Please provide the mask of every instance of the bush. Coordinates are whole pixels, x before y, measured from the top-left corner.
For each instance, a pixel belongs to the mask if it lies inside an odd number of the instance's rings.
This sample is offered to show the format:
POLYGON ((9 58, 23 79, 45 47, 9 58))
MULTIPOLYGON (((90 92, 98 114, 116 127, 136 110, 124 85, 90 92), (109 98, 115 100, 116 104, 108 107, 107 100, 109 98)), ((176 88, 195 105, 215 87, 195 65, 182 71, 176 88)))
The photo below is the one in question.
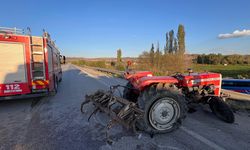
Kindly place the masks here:
POLYGON ((124 65, 120 64, 119 63, 116 67, 116 70, 122 71, 126 70, 125 69, 124 65))
POLYGON ((71 63, 77 65, 82 66, 86 65, 86 61, 82 60, 77 60, 79 61, 74 61, 71 63))
POLYGON ((115 67, 116 63, 113 61, 109 64, 113 67, 115 67))
POLYGON ((87 63, 87 65, 93 67, 106 68, 106 66, 105 61, 91 61, 87 63))
POLYGON ((190 64, 190 60, 186 59, 185 55, 181 54, 158 54, 156 58, 155 56, 154 59, 153 64, 150 60, 150 54, 147 52, 142 52, 144 53, 139 56, 136 68, 136 70, 144 70, 151 71, 156 75, 171 75, 177 72, 179 72, 183 73, 185 70, 185 68, 188 68, 190 64))
POLYGON ((79 60, 77 61, 73 61, 72 63, 79 66, 88 66, 93 67, 106 68, 106 66, 105 61, 91 61, 79 60))

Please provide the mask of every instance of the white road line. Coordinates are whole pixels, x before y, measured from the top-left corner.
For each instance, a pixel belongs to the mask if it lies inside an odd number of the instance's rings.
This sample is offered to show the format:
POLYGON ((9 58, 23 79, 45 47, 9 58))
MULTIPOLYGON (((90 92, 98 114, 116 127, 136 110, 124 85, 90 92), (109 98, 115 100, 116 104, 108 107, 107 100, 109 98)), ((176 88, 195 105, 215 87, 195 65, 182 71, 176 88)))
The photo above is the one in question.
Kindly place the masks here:
POLYGON ((198 134, 190 130, 183 126, 181 126, 180 129, 182 130, 193 137, 209 146, 214 149, 219 150, 224 150, 226 149, 222 147, 213 142, 198 134))

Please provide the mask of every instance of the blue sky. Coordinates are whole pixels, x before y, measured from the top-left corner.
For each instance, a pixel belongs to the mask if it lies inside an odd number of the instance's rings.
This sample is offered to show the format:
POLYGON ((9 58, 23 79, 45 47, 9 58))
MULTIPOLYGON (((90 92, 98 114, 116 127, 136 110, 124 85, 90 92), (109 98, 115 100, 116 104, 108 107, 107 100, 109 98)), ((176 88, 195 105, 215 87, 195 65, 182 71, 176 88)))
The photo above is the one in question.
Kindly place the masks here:
POLYGON ((42 29, 46 29, 56 41, 57 45, 66 56, 93 57, 112 57, 116 56, 116 49, 121 48, 124 56, 138 56, 142 51, 150 49, 151 43, 160 43, 160 47, 163 48, 165 39, 165 33, 173 28, 177 32, 178 23, 184 24, 186 32, 186 45, 188 53, 221 53, 228 54, 233 53, 250 54, 250 36, 235 38, 219 39, 218 34, 231 33, 237 30, 250 29, 250 0, 182 0, 118 0, 73 0, 67 1, 45 0, 39 1, 35 0, 31 1, 25 0, 13 0, 11 1, 2 1, 1 5, 0 26, 25 28, 30 27, 34 35, 42 35, 42 29))

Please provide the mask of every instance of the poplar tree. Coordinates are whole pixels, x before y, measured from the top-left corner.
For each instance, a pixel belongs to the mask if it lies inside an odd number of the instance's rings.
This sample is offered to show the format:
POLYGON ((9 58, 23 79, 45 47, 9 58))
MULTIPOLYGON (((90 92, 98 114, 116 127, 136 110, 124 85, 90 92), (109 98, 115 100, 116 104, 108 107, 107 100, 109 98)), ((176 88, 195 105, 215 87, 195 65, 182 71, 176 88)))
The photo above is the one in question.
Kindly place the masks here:
POLYGON ((121 49, 118 49, 117 52, 117 62, 119 65, 122 61, 122 53, 121 49))
POLYGON ((154 58, 155 54, 154 49, 154 44, 152 44, 150 51, 150 61, 151 65, 154 65, 154 58))
POLYGON ((174 52, 173 48, 174 36, 174 32, 172 29, 169 33, 169 53, 172 54, 173 54, 173 50, 174 52))
POLYGON ((181 23, 178 27, 178 32, 177 36, 178 40, 178 49, 181 54, 184 54, 185 52, 185 32, 184 27, 181 23))
POLYGON ((160 49, 159 42, 157 42, 157 46, 155 54, 155 63, 157 66, 158 68, 160 64, 160 60, 161 54, 160 49))
POLYGON ((157 42, 156 54, 159 54, 160 53, 159 42, 157 42))
POLYGON ((173 46, 174 53, 178 53, 178 43, 176 38, 174 38, 174 48, 173 46))
POLYGON ((167 31, 166 36, 166 44, 164 48, 164 53, 166 56, 169 52, 169 35, 167 31))

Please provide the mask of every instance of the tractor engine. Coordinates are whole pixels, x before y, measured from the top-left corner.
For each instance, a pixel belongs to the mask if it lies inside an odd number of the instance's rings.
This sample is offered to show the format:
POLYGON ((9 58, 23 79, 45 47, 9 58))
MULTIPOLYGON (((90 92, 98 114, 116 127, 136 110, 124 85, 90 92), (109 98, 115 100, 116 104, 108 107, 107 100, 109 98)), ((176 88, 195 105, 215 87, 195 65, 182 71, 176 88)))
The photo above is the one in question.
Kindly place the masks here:
POLYGON ((222 82, 221 74, 215 73, 200 73, 202 74, 194 73, 190 73, 187 75, 178 75, 174 77, 177 78, 179 82, 177 86, 182 89, 183 94, 186 95, 187 98, 195 102, 199 102, 201 101, 203 97, 211 95, 216 96, 220 96, 221 86, 221 80, 222 82))
POLYGON ((203 86, 197 86, 187 87, 183 87, 182 90, 183 94, 187 97, 189 101, 196 102, 201 102, 205 96, 214 95, 215 89, 214 85, 207 85, 203 86))

